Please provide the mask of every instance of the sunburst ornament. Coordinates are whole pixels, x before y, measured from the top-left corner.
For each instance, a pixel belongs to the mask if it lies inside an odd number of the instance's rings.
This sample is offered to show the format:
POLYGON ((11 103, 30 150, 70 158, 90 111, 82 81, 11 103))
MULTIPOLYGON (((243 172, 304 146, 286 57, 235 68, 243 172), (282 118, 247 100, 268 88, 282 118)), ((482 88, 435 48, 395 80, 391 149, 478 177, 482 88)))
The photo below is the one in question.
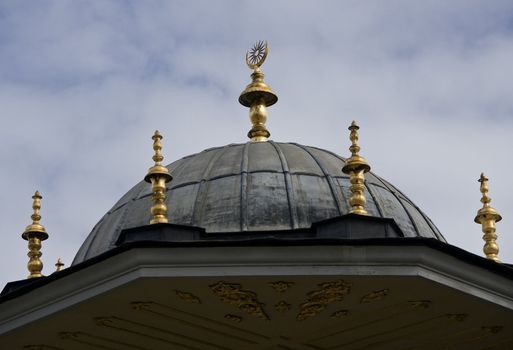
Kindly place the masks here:
POLYGON ((267 56, 268 52, 268 46, 267 41, 258 41, 246 54, 246 60, 247 66, 251 69, 255 70, 259 68, 264 62, 267 56))

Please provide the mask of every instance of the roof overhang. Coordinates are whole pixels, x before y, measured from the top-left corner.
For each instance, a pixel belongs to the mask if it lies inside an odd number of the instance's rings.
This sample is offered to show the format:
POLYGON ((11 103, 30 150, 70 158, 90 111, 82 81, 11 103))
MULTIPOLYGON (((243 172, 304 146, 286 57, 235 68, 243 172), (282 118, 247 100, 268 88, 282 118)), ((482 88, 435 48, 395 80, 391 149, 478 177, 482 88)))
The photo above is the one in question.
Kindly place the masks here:
POLYGON ((295 242, 274 241, 173 243, 140 241, 126 244, 100 256, 17 289, 0 298, 0 341, 14 349, 36 344, 42 349, 220 349, 351 349, 430 348, 472 349, 477 348, 510 349, 513 344, 513 270, 432 239, 389 238, 360 240, 318 240, 295 242))

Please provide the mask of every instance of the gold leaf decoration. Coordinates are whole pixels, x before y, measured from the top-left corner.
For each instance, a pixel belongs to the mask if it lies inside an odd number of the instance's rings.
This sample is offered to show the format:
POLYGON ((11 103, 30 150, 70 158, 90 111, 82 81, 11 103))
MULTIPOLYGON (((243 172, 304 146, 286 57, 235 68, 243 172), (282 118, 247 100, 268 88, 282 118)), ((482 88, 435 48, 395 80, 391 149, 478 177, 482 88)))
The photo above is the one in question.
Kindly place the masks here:
POLYGON ((224 317, 225 319, 233 322, 240 323, 242 321, 242 317, 231 314, 226 314, 224 317))
POLYGON ((60 332, 59 335, 60 338, 63 339, 71 339, 78 338, 79 336, 79 332, 60 332))
POLYGON ((499 333, 504 327, 502 326, 484 326, 483 325, 482 330, 490 333, 495 334, 499 333))
POLYGON ((274 307, 276 310, 276 311, 284 313, 285 312, 289 311, 291 308, 291 304, 287 303, 286 301, 282 300, 283 301, 279 301, 276 305, 275 303, 274 307))
POLYGON ((364 303, 368 303, 381 300, 387 296, 389 292, 389 289, 382 289, 384 290, 374 291, 369 293, 362 297, 361 301, 359 302, 364 303))
POLYGON ((282 293, 284 292, 293 286, 295 284, 292 282, 281 281, 278 281, 274 282, 270 282, 267 284, 277 292, 280 293, 282 293))
POLYGON ((271 320, 264 309, 265 305, 258 300, 257 294, 251 291, 242 289, 242 285, 220 281, 209 286, 213 293, 220 298, 221 301, 235 306, 248 314, 264 320, 271 320))
POLYGON ((137 311, 146 310, 150 310, 153 304, 153 302, 132 302, 131 305, 134 310, 139 310, 137 311))
POLYGON ((96 325, 101 326, 106 326, 106 327, 110 326, 114 324, 114 317, 97 317, 99 318, 95 318, 95 321, 96 325))
POLYGON ((451 320, 459 322, 463 322, 468 316, 467 314, 446 314, 446 317, 451 320))
POLYGON ((339 310, 332 313, 330 317, 335 319, 339 319, 347 317, 349 315, 349 311, 347 310, 339 310))
POLYGON ((414 301, 408 301, 411 307, 415 309, 426 309, 430 307, 431 305, 431 301, 427 300, 416 300, 414 301))
POLYGON ((175 294, 182 300, 188 302, 188 303, 201 304, 201 302, 200 298, 191 293, 183 291, 177 290, 175 290, 175 294))
POLYGON ((307 301, 300 305, 300 311, 296 318, 298 321, 302 321, 306 319, 317 315, 322 311, 331 303, 342 301, 346 295, 350 293, 351 284, 342 280, 327 282, 319 284, 320 289, 315 291, 309 292, 307 295, 307 301))

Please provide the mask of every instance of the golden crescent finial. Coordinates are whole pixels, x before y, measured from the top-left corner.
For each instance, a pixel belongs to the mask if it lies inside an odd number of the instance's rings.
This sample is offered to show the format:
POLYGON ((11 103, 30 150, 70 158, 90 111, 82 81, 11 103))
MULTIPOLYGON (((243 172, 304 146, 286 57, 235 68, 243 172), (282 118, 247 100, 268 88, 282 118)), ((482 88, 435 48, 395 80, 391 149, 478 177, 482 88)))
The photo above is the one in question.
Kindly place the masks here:
POLYGON ((263 64, 267 56, 268 52, 268 45, 267 41, 260 40, 256 42, 252 48, 246 53, 246 62, 247 66, 251 69, 256 70, 263 64))
POLYGON ((268 53, 268 45, 266 41, 257 41, 251 49, 246 54, 246 63, 249 68, 253 70, 251 77, 252 82, 246 87, 239 97, 239 102, 244 106, 250 108, 249 115, 252 127, 248 133, 248 136, 252 142, 263 142, 268 140, 270 133, 267 129, 265 124, 267 119, 267 108, 277 102, 278 97, 264 81, 264 74, 259 67, 264 63, 268 53))

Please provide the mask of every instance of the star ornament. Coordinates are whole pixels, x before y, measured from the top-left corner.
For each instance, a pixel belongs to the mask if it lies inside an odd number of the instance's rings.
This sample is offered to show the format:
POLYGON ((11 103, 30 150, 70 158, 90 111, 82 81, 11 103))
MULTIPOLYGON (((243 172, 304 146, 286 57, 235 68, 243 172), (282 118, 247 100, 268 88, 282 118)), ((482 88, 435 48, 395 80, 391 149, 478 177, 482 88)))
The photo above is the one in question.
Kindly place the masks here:
POLYGON ((268 46, 267 41, 258 41, 246 54, 246 62, 249 68, 256 70, 258 68, 263 64, 267 56, 268 52, 268 46))

